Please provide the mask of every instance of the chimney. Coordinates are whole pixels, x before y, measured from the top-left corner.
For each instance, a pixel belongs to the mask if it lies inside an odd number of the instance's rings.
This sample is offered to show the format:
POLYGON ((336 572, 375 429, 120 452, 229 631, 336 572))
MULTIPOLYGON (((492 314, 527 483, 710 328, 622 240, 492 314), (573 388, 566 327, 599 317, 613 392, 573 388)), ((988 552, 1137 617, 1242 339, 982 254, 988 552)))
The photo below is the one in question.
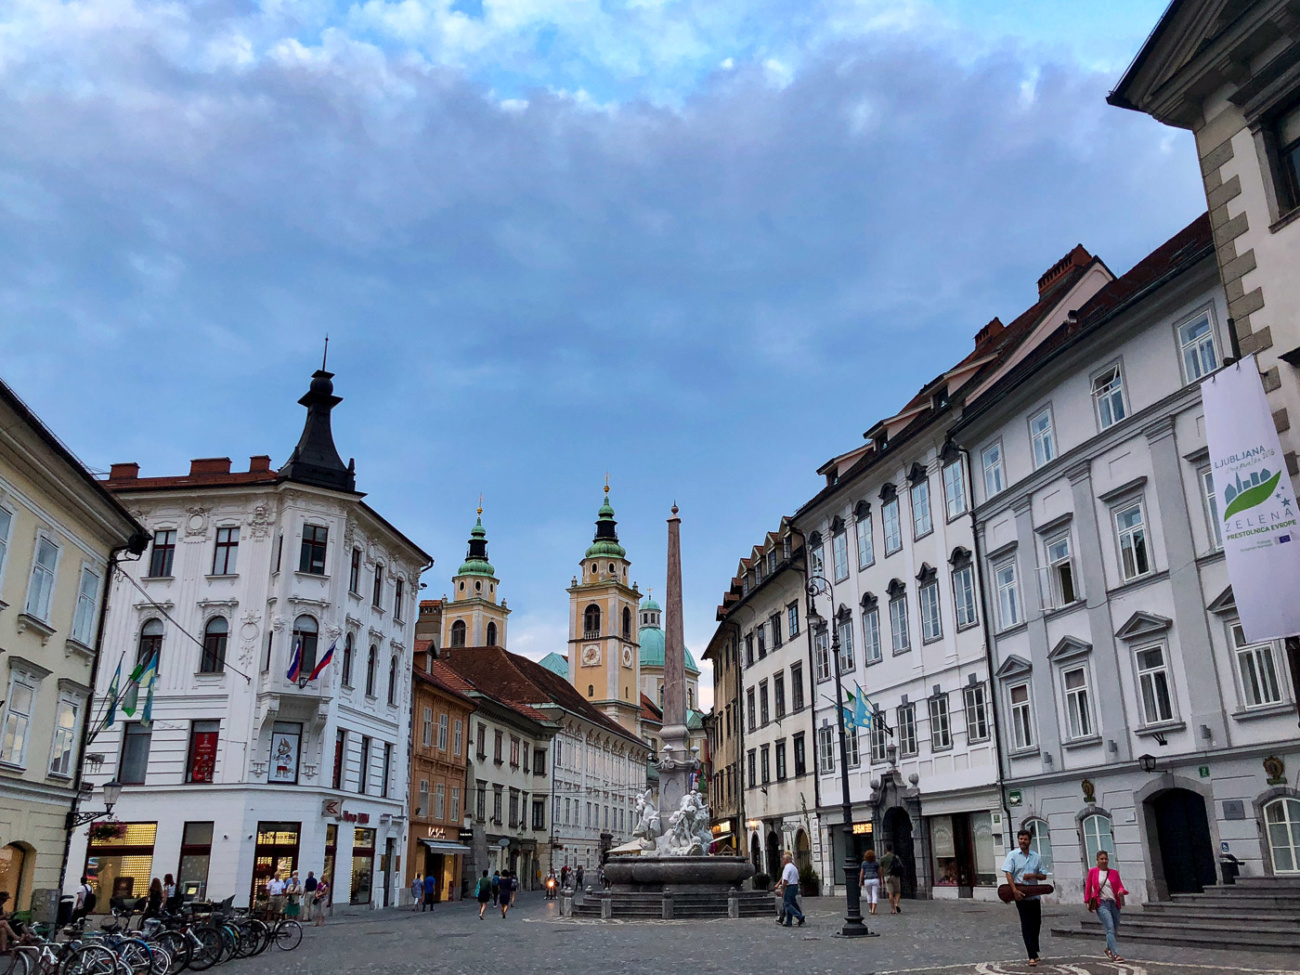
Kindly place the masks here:
POLYGON ((231 469, 231 458, 215 458, 195 459, 191 460, 190 477, 208 475, 222 475, 229 474, 231 469))
POLYGON ((255 455, 250 457, 249 473, 268 473, 272 470, 271 465, 271 459, 269 455, 255 455))
POLYGON ((113 463, 110 468, 109 481, 113 481, 134 480, 138 479, 140 467, 138 463, 130 462, 125 463, 113 463))
POLYGON ((1092 255, 1080 243, 1066 255, 1044 273, 1038 280, 1038 290, 1040 299, 1054 287, 1056 283, 1072 269, 1085 267, 1092 259, 1092 255))
POLYGON ((1005 327, 998 317, 994 317, 989 323, 977 332, 974 340, 976 347, 987 340, 996 337, 1005 327))

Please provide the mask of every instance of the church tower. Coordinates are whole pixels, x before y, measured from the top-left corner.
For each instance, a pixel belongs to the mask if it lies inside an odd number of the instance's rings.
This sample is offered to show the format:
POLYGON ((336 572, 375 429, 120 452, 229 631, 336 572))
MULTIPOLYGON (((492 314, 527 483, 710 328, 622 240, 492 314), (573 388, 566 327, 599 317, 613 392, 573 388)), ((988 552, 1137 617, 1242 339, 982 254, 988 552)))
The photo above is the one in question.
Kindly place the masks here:
POLYGON ((628 578, 629 563, 624 548, 619 544, 614 516, 606 484, 604 502, 599 510, 595 536, 581 563, 581 576, 575 577, 570 589, 569 681, 585 697, 633 734, 640 734, 639 660, 636 622, 640 594, 628 578))
POLYGON ((483 508, 477 508, 478 519, 470 534, 466 559, 452 579, 453 591, 450 599, 444 599, 442 647, 484 646, 506 647, 506 627, 509 610, 504 599, 498 605, 496 591, 499 581, 495 576, 494 568, 488 560, 488 539, 481 518, 483 508))

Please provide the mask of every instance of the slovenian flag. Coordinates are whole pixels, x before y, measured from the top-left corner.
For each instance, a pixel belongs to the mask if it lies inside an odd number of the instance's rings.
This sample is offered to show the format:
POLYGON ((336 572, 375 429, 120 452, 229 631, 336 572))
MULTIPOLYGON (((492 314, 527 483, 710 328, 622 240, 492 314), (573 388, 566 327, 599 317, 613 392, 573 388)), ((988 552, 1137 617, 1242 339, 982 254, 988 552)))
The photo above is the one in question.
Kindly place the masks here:
POLYGON ((337 642, 337 638, 330 646, 326 653, 317 664, 311 673, 309 679, 315 681, 332 660, 337 642))
POLYGON ((301 638, 295 642, 289 668, 286 676, 289 681, 297 681, 301 671, 301 638))

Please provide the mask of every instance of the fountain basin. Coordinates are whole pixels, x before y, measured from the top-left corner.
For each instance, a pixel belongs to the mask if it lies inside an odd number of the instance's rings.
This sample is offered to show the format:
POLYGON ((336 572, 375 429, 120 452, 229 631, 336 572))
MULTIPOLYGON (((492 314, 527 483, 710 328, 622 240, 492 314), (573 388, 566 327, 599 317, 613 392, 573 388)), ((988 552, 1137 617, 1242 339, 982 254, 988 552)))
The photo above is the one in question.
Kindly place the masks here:
POLYGON ((611 856, 604 866, 605 879, 613 886, 644 889, 685 886, 716 887, 731 888, 743 883, 755 873, 754 867, 747 858, 735 856, 641 856, 611 856))

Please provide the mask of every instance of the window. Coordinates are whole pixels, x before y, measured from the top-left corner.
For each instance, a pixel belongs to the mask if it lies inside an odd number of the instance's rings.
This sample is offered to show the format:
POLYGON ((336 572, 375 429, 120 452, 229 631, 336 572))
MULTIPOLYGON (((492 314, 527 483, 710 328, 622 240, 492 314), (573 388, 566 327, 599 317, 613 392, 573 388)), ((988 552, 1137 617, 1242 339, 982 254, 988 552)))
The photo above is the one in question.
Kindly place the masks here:
POLYGON ((963 691, 967 737, 968 743, 988 740, 990 736, 988 720, 986 684, 968 685, 963 691))
POLYGON ((822 545, 818 544, 810 548, 810 558, 809 563, 811 575, 824 575, 824 558, 822 545))
POLYGON ((324 526, 304 525, 301 545, 299 571, 310 574, 325 575, 325 568, 326 550, 328 538, 328 528, 324 526))
POLYGON ((429 783, 427 779, 421 779, 419 785, 419 796, 416 811, 416 815, 421 818, 427 817, 429 812, 429 783))
POLYGON ((49 538, 41 535, 37 539, 25 611, 29 615, 48 622, 56 577, 59 549, 49 538))
POLYGON ((871 761, 874 765, 887 761, 887 731, 882 713, 876 711, 872 717, 870 733, 870 745, 871 761))
MULTIPOLYGON (((1027 829, 1031 835, 1030 851, 1038 853, 1043 862, 1045 870, 1050 874, 1052 870, 1052 847, 1050 830, 1046 821, 1042 819, 1030 819, 1024 823, 1023 828, 1027 829)), ((1095 856, 1091 862, 1095 863, 1095 856)))
POLYGON ((467 627, 464 620, 457 620, 452 623, 450 634, 450 645, 453 647, 462 647, 466 646, 467 634, 467 627))
POLYGON ((752 632, 745 635, 746 657, 746 664, 751 666, 755 663, 754 644, 754 636, 752 632))
POLYGON ((1095 863, 1097 853, 1104 850, 1108 853, 1111 868, 1117 867, 1117 860, 1113 838, 1110 817, 1099 814, 1094 814, 1085 818, 1081 824, 1085 847, 1086 863, 1091 864, 1095 863))
POLYGON ((444 751, 447 749, 448 741, 448 733, 449 717, 446 713, 438 715, 437 749, 444 751))
POLYGON ((905 595, 901 594, 889 600, 889 609, 891 629, 892 653, 898 654, 910 651, 910 638, 907 603, 905 595))
POLYGON ((836 631, 839 637, 839 652, 841 673, 853 671, 855 667, 853 639, 854 630, 852 624, 851 614, 846 614, 837 622, 836 631))
POLYGON ((388 690, 387 701, 389 706, 396 706, 397 702, 398 680, 398 657, 394 656, 390 658, 390 664, 388 676, 388 690))
POLYGON ((203 644, 199 669, 199 673, 223 673, 229 629, 228 621, 223 617, 214 617, 205 625, 203 644))
POLYGON ((834 581, 839 582, 847 579, 849 573, 847 547, 847 534, 842 531, 832 536, 832 548, 834 571, 834 581))
POLYGON ((942 635, 942 628, 940 612, 939 583, 935 581, 920 587, 918 593, 921 612, 923 642, 929 642, 940 639, 942 635))
POLYGON ((344 687, 352 687, 352 674, 354 655, 354 650, 353 637, 351 633, 346 633, 345 638, 341 671, 341 681, 344 687))
POLYGON ((95 624, 97 615, 97 602, 100 578, 89 566, 82 566, 71 638, 86 646, 93 645, 95 624))
POLYGON ((792 603, 787 608, 787 620, 788 624, 787 637, 792 638, 797 636, 799 632, 799 612, 797 603, 792 603))
POLYGON ((175 551, 177 532, 171 529, 155 530, 150 558, 149 577, 170 577, 173 572, 173 564, 175 551))
POLYGON ((747 763, 747 774, 748 788, 757 788, 757 767, 756 752, 753 748, 747 751, 746 759, 747 763))
POLYGON ((375 568, 372 595, 372 607, 377 608, 382 608, 383 586, 383 576, 384 568, 382 564, 377 563, 375 568))
POLYGON ((1011 707, 1011 720, 1013 731, 1014 749, 1021 750, 1032 748, 1035 742, 1028 683, 1021 683, 1008 688, 1011 707))
POLYGON ((1183 324, 1178 327, 1178 338, 1186 383, 1190 383, 1201 379, 1217 368, 1218 362, 1213 331, 1208 313, 1203 313, 1192 320, 1183 324))
POLYGON ((834 743, 834 730, 831 726, 827 725, 818 729, 818 769, 820 773, 824 774, 835 771, 834 743))
POLYGON ((358 548, 353 548, 350 559, 349 576, 349 592, 359 595, 360 578, 362 559, 362 551, 358 548))
POLYGON ((370 769, 370 754, 371 738, 362 735, 360 743, 360 756, 358 772, 358 793, 363 795, 367 794, 370 769))
POLYGON ((369 649, 367 662, 366 681, 365 691, 367 696, 371 697, 375 697, 375 692, 377 661, 378 650, 376 646, 372 644, 369 649))
POLYGON ((781 632, 780 617, 779 613, 769 617, 768 626, 772 636, 774 649, 782 647, 783 641, 781 632))
POLYGON ((759 699, 760 721, 763 726, 767 725, 770 721, 768 685, 768 681, 764 680, 759 682, 759 699))
POLYGON ((860 767, 861 763, 860 757, 858 729, 855 727, 850 728, 846 727, 844 735, 845 746, 847 761, 847 767, 851 769, 860 767))
POLYGON ((216 540, 211 571, 212 575, 220 575, 237 574, 237 557, 239 541, 239 527, 219 527, 216 532, 216 540))
POLYGON ((622 615, 623 633, 624 640, 632 640, 632 615, 629 607, 624 607, 622 615))
POLYGON ((964 469, 962 464, 960 460, 943 466, 943 477, 947 517, 950 520, 966 512, 966 495, 964 477, 964 469))
POLYGON ((760 748, 760 759, 761 781, 762 785, 767 785, 771 780, 770 751, 770 746, 764 743, 760 748))
POLYGON ((948 700, 946 694, 928 699, 928 705, 931 734, 931 750, 942 750, 951 748, 952 744, 948 700))
POLYGON ((1123 419, 1126 414, 1124 401, 1122 373, 1118 364, 1108 368, 1093 378, 1092 385, 1092 393, 1099 427, 1104 430, 1123 419))
POLYGON ((1069 534, 1065 534, 1049 540, 1046 545, 1047 571, 1047 584, 1044 602, 1044 609, 1064 607, 1073 603, 1078 599, 1075 582, 1075 571, 1071 555, 1069 534))
POLYGON ((589 638, 600 637, 601 615, 599 607, 594 604, 587 606, 584 612, 584 637, 589 638))
POLYGON ((802 776, 806 774, 805 738, 803 732, 793 736, 792 743, 793 747, 794 773, 796 777, 802 776))
POLYGON ((9 688, 5 704, 4 722, 0 734, 0 762, 15 766, 25 766, 25 755, 29 734, 29 727, 36 700, 39 681, 21 672, 14 672, 11 676, 9 688))
POLYGON ((828 634, 824 626, 814 635, 814 659, 816 671, 816 679, 819 683, 830 679, 832 671, 828 634))
POLYGON ((972 564, 966 564, 953 572, 952 578, 957 626, 959 630, 976 624, 978 619, 974 587, 974 573, 972 564))
MULTIPOLYGON (((462 752, 463 742, 463 722, 461 718, 457 718, 454 723, 453 732, 453 755, 460 756, 462 752)), ((538 762, 539 768, 541 763, 538 762)))
POLYGON ((782 781, 786 779, 788 774, 787 767, 787 752, 786 743, 783 739, 775 743, 775 755, 776 777, 778 781, 782 781))
POLYGON ((901 549, 901 525, 898 499, 894 497, 882 506, 883 527, 886 557, 901 549))
POLYGON ((1119 543, 1121 572, 1124 580, 1129 581, 1148 574, 1151 570, 1146 536, 1143 506, 1140 501, 1116 510, 1115 520, 1119 543))
POLYGON ((6 557, 8 543, 12 521, 12 513, 3 508, 0 508, 0 578, 2 578, 6 557))
POLYGON ((791 703, 793 711, 797 712, 802 710, 805 704, 804 695, 804 685, 802 677, 802 663, 797 662, 792 664, 790 668, 791 690, 791 703))
POLYGON ((510 757, 509 762, 511 768, 519 768, 520 764, 520 758, 521 740, 515 736, 511 736, 509 753, 510 757))
POLYGON ((1282 698, 1274 657, 1274 644, 1270 642, 1251 644, 1246 640, 1243 627, 1239 624, 1232 624, 1231 632, 1242 689, 1243 701, 1247 708, 1257 707, 1280 703, 1282 698))
POLYGON ((757 627, 755 632, 757 645, 758 657, 761 661, 767 654, 767 650, 766 629, 765 625, 760 623, 757 627))
POLYGON ((140 722, 127 722, 123 728, 123 742, 117 778, 124 785, 140 785, 145 783, 147 771, 151 739, 151 729, 140 722))
POLYGON ((387 798, 389 794, 390 775, 392 771, 393 743, 384 742, 383 762, 381 774, 381 790, 380 795, 387 798))
POLYGON ((910 490, 913 520, 914 524, 914 538, 919 538, 930 533, 933 528, 928 478, 913 484, 910 490))
POLYGON ((1091 736, 1094 731, 1090 703, 1087 670, 1083 667, 1076 667, 1064 671, 1062 675, 1066 705, 1068 732, 1070 739, 1079 739, 1091 736))
POLYGON ((904 756, 916 755, 918 751, 918 743, 915 712, 915 705, 909 704, 898 707, 897 715, 897 728, 900 754, 904 756))
POLYGON ((342 729, 337 729, 336 736, 333 771, 332 776, 332 788, 336 790, 342 789, 347 749, 347 732, 342 729))
POLYGON ((858 518, 856 524, 859 570, 865 569, 874 563, 874 543, 872 533, 872 516, 868 510, 858 518))
POLYGON ((1219 550, 1223 549, 1222 524, 1210 467, 1204 467, 1199 473, 1202 484, 1203 495, 1209 527, 1209 535, 1213 550, 1219 550))
POLYGON ((79 699, 67 694, 61 694, 57 705, 49 768, 49 773, 54 776, 69 777, 73 774, 73 758, 75 754, 78 734, 81 703, 79 699))
POLYGON ((1051 462, 1056 456, 1056 448, 1052 414, 1049 406, 1032 415, 1029 420, 1034 466, 1036 470, 1051 462))
POLYGON ((1002 446, 999 441, 983 449, 981 456, 985 486, 985 493, 988 498, 1000 493, 1006 486, 1005 482, 1002 453, 1002 446))
POLYGON ((310 675, 316 666, 319 634, 317 621, 309 615, 303 615, 295 618, 292 634, 292 644, 296 652, 300 654, 300 670, 303 675, 310 675))
POLYGON ((274 573, 278 573, 281 571, 284 537, 283 533, 278 533, 276 539, 276 548, 274 568, 274 573))
MULTIPOLYGON (((493 805, 493 822, 499 825, 502 821, 503 803, 503 794, 501 786, 494 786, 493 805)), ((588 825, 590 825, 590 803, 587 803, 587 809, 588 825)))
MULTIPOLYGON (((476 818, 480 823, 486 820, 486 783, 482 781, 478 781, 476 785, 476 818)), ((568 820, 568 808, 569 800, 566 798, 566 823, 568 820)))
POLYGON ((776 719, 779 720, 785 716, 786 710, 785 677, 783 673, 777 673, 773 679, 774 710, 776 719))
POLYGON ((1008 629, 1019 624, 1021 620, 1020 598, 1016 574, 1016 565, 1014 560, 1008 560, 995 566, 994 575, 998 601, 999 622, 1002 629, 1008 629))
POLYGON ((1281 797, 1266 804, 1263 809, 1268 838, 1268 843, 1275 875, 1293 875, 1300 871, 1300 800, 1289 797, 1281 797))
POLYGON ((504 743, 504 732, 500 729, 494 729, 494 743, 493 760, 495 764, 499 765, 503 763, 504 759, 503 751, 504 743))
POLYGON ((878 662, 882 659, 882 654, 878 608, 874 606, 862 613, 862 624, 864 639, 864 660, 866 664, 878 662))
MULTIPOLYGON (((399 622, 403 621, 404 584, 404 580, 398 579, 395 583, 394 607, 393 611, 395 620, 399 622)), ((494 645, 494 641, 490 641, 490 645, 494 645)))
MULTIPOLYGON (((532 806, 532 829, 535 831, 540 831, 545 829, 545 805, 544 800, 538 800, 534 799, 532 806)), ((621 809, 620 811, 620 820, 621 818, 621 809)))
POLYGON ((1135 655, 1144 723, 1149 725, 1173 720, 1174 714, 1170 684, 1170 675, 1167 667, 1165 649, 1163 644, 1135 649, 1135 655))
POLYGON ((461 821, 461 787, 452 785, 451 792, 450 810, 448 820, 459 825, 461 821))
MULTIPOLYGON (((214 782, 215 764, 218 749, 220 722, 215 720, 192 721, 186 769, 186 783, 210 783, 214 782)), ((273 748, 272 761, 278 760, 273 748)), ((296 780, 296 748, 294 759, 296 780)), ((276 741, 274 733, 271 740, 276 741)))
POLYGON ((754 687, 749 687, 746 692, 747 714, 748 730, 752 732, 756 729, 757 723, 756 697, 754 687))
POLYGON ((434 819, 441 820, 445 819, 446 787, 444 782, 438 782, 434 791, 434 819))
POLYGON ((422 745, 427 748, 432 746, 433 738, 433 712, 432 708, 425 706, 423 710, 422 737, 422 745))

